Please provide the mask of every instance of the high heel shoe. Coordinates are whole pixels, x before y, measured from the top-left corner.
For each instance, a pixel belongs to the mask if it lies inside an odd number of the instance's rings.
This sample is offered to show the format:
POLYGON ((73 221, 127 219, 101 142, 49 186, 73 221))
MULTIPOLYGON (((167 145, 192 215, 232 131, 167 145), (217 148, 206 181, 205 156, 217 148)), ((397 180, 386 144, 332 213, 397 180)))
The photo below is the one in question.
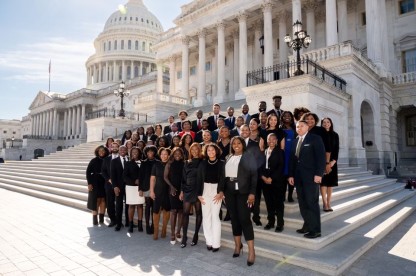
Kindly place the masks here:
POLYGON ((240 251, 242 256, 243 252, 243 245, 241 242, 240 246, 240 250, 239 248, 238 253, 236 253, 234 252, 232 257, 235 258, 240 256, 240 251))
POLYGON ((253 253, 253 257, 251 261, 250 258, 250 254, 249 257, 247 260, 247 266, 252 266, 254 264, 255 260, 255 256, 253 253))
POLYGON ((198 241, 198 236, 194 235, 193 240, 192 238, 191 246, 193 246, 197 245, 198 241))

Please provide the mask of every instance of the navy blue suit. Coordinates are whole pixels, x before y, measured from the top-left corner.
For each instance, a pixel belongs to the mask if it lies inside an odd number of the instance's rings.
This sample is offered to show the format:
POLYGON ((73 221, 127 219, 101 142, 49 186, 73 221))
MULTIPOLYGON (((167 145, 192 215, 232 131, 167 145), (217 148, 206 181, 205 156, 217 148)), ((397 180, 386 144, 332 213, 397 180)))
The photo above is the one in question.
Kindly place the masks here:
POLYGON ((229 117, 225 118, 224 123, 225 121, 225 124, 230 130, 234 128, 235 126, 235 122, 236 118, 233 116, 234 117, 229 117))
POLYGON ((311 133, 307 133, 300 148, 299 159, 295 154, 299 136, 292 145, 289 168, 289 177, 294 177, 295 185, 298 197, 300 211, 304 221, 303 229, 309 232, 317 233, 321 233, 320 209, 319 204, 319 184, 314 182, 314 177, 318 175, 322 177, 325 171, 326 162, 325 149, 324 144, 321 137, 311 133))

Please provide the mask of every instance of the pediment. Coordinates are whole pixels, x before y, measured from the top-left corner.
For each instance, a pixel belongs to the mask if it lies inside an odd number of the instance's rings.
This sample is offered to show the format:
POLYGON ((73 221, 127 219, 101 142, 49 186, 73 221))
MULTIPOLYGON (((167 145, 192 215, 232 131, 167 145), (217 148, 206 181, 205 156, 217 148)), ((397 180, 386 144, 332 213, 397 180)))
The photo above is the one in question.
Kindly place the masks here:
POLYGON ((47 93, 46 93, 42 91, 39 91, 37 95, 34 100, 33 99, 31 106, 30 104, 29 110, 31 110, 41 106, 53 100, 52 99, 47 93))
POLYGON ((403 51, 415 48, 416 46, 416 35, 409 35, 409 34, 401 37, 396 40, 395 41, 394 43, 399 51, 403 51))

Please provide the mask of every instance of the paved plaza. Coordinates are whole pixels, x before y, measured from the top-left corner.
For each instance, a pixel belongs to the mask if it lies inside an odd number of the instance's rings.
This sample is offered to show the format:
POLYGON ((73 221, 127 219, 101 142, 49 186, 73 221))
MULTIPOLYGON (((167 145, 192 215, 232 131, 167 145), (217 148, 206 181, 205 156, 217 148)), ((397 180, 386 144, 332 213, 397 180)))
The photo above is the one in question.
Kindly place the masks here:
MULTIPOLYGON (((222 248, 218 253, 207 252, 203 240, 195 247, 188 246, 182 250, 178 244, 171 246, 168 239, 152 240, 151 236, 136 231, 130 235, 125 227, 119 234, 107 227, 93 227, 91 214, 87 212, 6 190, 0 189, 1 224, 0 229, 0 275, 166 275, 314 275, 322 275, 313 271, 263 258, 257 257, 255 265, 251 267, 246 266, 247 250, 242 257, 233 259, 231 248, 222 248)), ((391 233, 362 257, 344 274, 349 275, 416 275, 416 213, 413 213, 391 233)))

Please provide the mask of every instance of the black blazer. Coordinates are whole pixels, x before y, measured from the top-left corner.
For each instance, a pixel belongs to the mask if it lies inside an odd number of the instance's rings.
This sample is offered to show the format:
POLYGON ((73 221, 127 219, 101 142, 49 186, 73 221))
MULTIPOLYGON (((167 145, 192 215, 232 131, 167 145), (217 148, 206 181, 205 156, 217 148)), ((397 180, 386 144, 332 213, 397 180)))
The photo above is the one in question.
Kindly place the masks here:
MULTIPOLYGON (((123 177, 123 169, 124 171, 121 161, 120 156, 112 160, 111 161, 111 169, 110 167, 111 175, 111 179, 113 187, 113 188, 117 187, 121 189, 124 189, 125 187, 125 183, 123 177)), ((125 166, 127 162, 125 162, 125 166)))
POLYGON ((274 108, 272 109, 267 112, 267 116, 271 115, 269 114, 275 114, 279 119, 280 122, 281 113, 282 115, 283 111, 282 109, 278 110, 280 111, 280 114, 276 113, 276 111, 274 108))
POLYGON ((247 152, 251 153, 255 159, 256 161, 256 168, 259 169, 263 166, 265 161, 264 154, 260 149, 259 147, 259 143, 253 140, 249 139, 249 141, 247 147, 247 152))
MULTIPOLYGON (((285 160, 284 151, 280 149, 280 148, 277 144, 276 146, 273 150, 268 160, 268 169, 266 169, 266 161, 262 167, 262 176, 268 177, 272 177, 272 182, 283 182, 284 178, 284 171, 285 163, 284 165, 285 160)), ((264 153, 264 158, 266 158, 266 156, 264 153)))
POLYGON ((295 182, 297 177, 299 177, 304 181, 313 181, 314 176, 323 176, 325 171, 326 163, 325 148, 322 139, 317 135, 311 133, 307 133, 305 137, 301 146, 299 154, 299 158, 297 158, 295 154, 298 141, 299 137, 295 139, 292 145, 289 164, 289 177, 295 177, 295 182))
POLYGON ((135 186, 139 186, 134 182, 137 180, 139 180, 140 174, 140 168, 136 162, 137 161, 129 161, 125 163, 125 166, 123 172, 123 178, 126 185, 135 186))
POLYGON ((170 125, 166 125, 168 126, 165 126, 163 130, 163 134, 165 135, 171 132, 171 128, 170 125))
MULTIPOLYGON (((258 177, 256 160, 250 152, 245 151, 242 156, 238 166, 237 179, 239 191, 240 194, 251 194, 256 195, 256 189, 258 177)), ((227 181, 226 185, 225 190, 230 192, 235 190, 235 183, 227 181)), ((229 158, 227 158, 228 163, 229 158)))
POLYGON ((112 155, 110 153, 110 155, 104 158, 103 161, 101 170, 101 174, 104 179, 105 179, 105 183, 108 184, 110 179, 111 179, 111 172, 110 167, 112 159, 112 155))
MULTIPOLYGON (((195 133, 195 137, 194 142, 201 143, 203 140, 202 135, 203 131, 201 128, 201 130, 195 133)), ((212 133, 211 131, 211 135, 212 137, 212 133)))
MULTIPOLYGON (((197 182, 198 196, 202 196, 203 192, 205 177, 207 165, 208 160, 202 160, 199 165, 198 169, 197 178, 197 182)), ((217 188, 217 193, 222 192, 224 192, 225 180, 225 162, 222 160, 218 160, 219 164, 218 169, 219 182, 217 188)))
POLYGON ((235 123, 236 119, 233 115, 233 117, 229 117, 225 118, 225 124, 230 130, 234 128, 235 127, 235 123))
MULTIPOLYGON (((198 119, 194 120, 191 123, 191 130, 195 132, 196 134, 200 129, 198 127, 198 121, 197 121, 198 119)), ((199 119, 201 120, 201 130, 202 128, 202 122, 203 118, 199 119)))
MULTIPOLYGON (((215 121, 214 115, 212 115, 208 117, 207 120, 209 124, 208 130, 209 129, 211 131, 215 130, 216 128, 217 130, 217 125, 215 121)), ((226 117, 222 115, 220 114, 219 113, 218 118, 224 118, 226 117)))
POLYGON ((237 127, 234 127, 234 128, 230 130, 230 138, 237 136, 240 136, 240 134, 237 129, 237 127))

